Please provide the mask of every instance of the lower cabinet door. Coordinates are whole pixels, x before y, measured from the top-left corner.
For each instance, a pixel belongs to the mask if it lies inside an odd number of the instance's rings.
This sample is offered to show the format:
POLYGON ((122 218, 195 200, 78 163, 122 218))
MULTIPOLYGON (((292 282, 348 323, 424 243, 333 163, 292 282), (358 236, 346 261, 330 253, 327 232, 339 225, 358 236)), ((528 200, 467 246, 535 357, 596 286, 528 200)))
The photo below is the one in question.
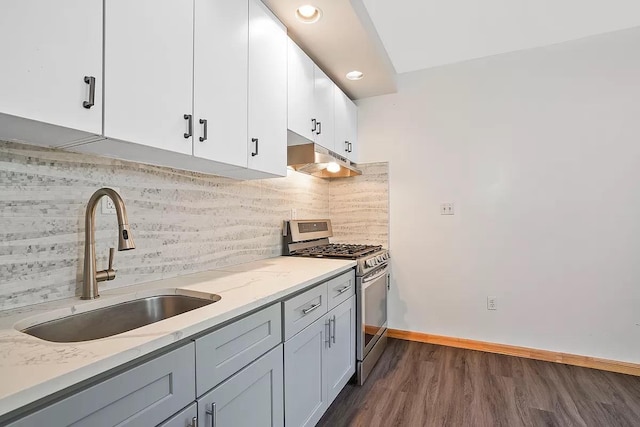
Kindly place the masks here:
POLYGON ((198 427, 197 410, 197 404, 194 402, 182 411, 175 415, 158 426, 159 427, 198 427))
POLYGON ((328 315, 330 323, 330 337, 331 345, 327 352, 327 372, 328 404, 330 405, 343 388, 348 382, 355 372, 355 297, 353 296, 330 311, 328 315))
POLYGON ((326 355, 328 320, 327 316, 323 316, 293 337, 284 343, 285 385, 285 417, 287 421, 287 427, 315 426, 322 416, 328 406, 327 400, 326 373, 327 368, 325 359, 326 355))
POLYGON ((191 343, 107 379, 27 416, 11 424, 12 427, 51 426, 98 427, 144 427, 157 425, 195 400, 195 390, 194 365, 195 355, 194 344, 191 343))
POLYGON ((200 427, 280 427, 284 426, 283 391, 283 349, 281 344, 277 347, 219 385, 211 391, 197 400, 198 406, 198 418, 200 427))

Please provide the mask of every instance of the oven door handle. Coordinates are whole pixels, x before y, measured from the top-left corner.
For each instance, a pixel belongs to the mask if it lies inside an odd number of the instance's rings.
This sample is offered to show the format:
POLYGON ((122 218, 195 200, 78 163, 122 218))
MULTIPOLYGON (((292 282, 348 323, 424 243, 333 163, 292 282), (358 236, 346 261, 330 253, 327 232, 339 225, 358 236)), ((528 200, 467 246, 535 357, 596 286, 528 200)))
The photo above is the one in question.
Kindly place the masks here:
POLYGON ((382 269, 376 274, 372 276, 368 277, 363 277, 362 282, 363 288, 366 289, 370 284, 378 279, 383 276, 387 274, 389 268, 387 265, 386 267, 382 269))

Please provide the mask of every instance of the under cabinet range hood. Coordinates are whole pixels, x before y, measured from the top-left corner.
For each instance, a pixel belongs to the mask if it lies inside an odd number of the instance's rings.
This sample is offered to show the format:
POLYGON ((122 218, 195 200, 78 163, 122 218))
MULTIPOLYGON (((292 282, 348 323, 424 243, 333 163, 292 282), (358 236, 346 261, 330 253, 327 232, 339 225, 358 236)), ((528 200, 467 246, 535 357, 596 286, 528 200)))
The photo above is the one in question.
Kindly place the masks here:
POLYGON ((309 142, 297 145, 288 145, 287 160, 288 166, 299 172, 306 173, 317 177, 326 178, 340 178, 361 175, 362 171, 357 168, 351 161, 325 148, 314 143, 309 142), (329 172, 333 168, 339 168, 336 172, 329 172))

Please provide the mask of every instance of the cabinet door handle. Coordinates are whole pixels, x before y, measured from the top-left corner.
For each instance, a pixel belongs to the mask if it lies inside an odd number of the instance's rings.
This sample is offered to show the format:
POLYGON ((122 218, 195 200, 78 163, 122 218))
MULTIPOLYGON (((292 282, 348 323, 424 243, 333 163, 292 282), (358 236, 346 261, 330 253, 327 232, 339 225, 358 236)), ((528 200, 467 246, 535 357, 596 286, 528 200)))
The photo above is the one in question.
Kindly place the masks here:
POLYGON ((83 107, 87 109, 90 109, 93 105, 94 107, 95 95, 95 77, 91 76, 85 76, 84 78, 84 82, 89 85, 89 97, 88 101, 83 101, 83 107))
POLYGON ((337 291, 339 295, 345 292, 352 287, 350 286, 352 285, 348 285, 342 288, 337 291))
POLYGON ((348 142, 348 152, 351 153, 352 151, 352 143, 348 142))
POLYGON ((345 147, 344 151, 347 152, 349 152, 349 142, 347 141, 345 141, 345 147))
POLYGON ((193 119, 192 115, 188 114, 184 114, 183 118, 188 121, 188 129, 187 133, 184 133, 184 138, 187 139, 191 137, 193 132, 193 119))
POLYGON ((317 123, 317 129, 316 133, 317 135, 321 134, 321 123, 319 120, 317 123))
POLYGON ((320 303, 314 304, 307 308, 302 310, 303 315, 306 315, 311 312, 315 310, 321 306, 321 301, 320 303))
POLYGON ((255 151, 251 153, 252 158, 253 157, 258 155, 259 151, 259 139, 257 138, 252 138, 251 142, 255 143, 255 151))
POLYGON ((191 426, 189 427, 198 427, 198 421, 197 417, 193 417, 192 420, 191 426))
POLYGON ((315 132, 317 128, 317 122, 315 118, 311 119, 313 126, 314 127, 310 130, 313 132, 315 132))
POLYGON ((334 314, 333 319, 333 329, 332 340, 333 344, 335 344, 336 328, 336 318, 334 314))
POLYGON ((199 141, 201 142, 206 141, 208 137, 207 136, 208 126, 207 119, 201 119, 200 118, 199 123, 203 125, 203 136, 199 137, 199 141))
POLYGON ((211 416, 211 422, 210 427, 216 427, 216 412, 217 406, 215 402, 214 401, 211 405, 211 410, 207 410, 206 413, 206 414, 211 416))
POLYGON ((331 347, 331 340, 330 336, 331 328, 331 319, 329 319, 327 320, 329 321, 325 322, 325 327, 327 327, 327 331, 326 329, 325 334, 326 337, 325 342, 328 346, 330 349, 331 347))

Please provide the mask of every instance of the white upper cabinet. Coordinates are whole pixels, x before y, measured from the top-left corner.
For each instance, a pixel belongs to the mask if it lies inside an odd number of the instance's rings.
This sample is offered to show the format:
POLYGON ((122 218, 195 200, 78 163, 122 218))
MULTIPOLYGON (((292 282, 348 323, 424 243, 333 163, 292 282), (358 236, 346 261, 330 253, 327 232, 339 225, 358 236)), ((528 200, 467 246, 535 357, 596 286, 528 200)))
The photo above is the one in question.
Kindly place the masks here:
POLYGON ((314 63, 299 46, 298 46, 289 38, 288 47, 288 129, 306 138, 311 141, 315 141, 315 135, 314 98, 314 63))
POLYGON ((248 113, 249 119, 248 146, 248 163, 249 169, 280 176, 286 175, 287 153, 287 40, 286 29, 260 0, 249 0, 249 57, 248 80, 248 113))
POLYGON ((334 89, 335 85, 331 79, 315 64, 314 69, 314 118, 316 121, 315 142, 330 150, 335 151, 334 132, 334 89))
POLYGON ((346 95, 335 85, 334 90, 335 120, 335 152, 340 155, 345 157, 349 157, 349 133, 350 135, 349 126, 350 126, 348 118, 348 102, 351 102, 346 95))
POLYGON ((348 153, 347 158, 356 164, 358 160, 358 108, 356 104, 348 98, 347 100, 347 127, 348 131, 347 136, 347 141, 349 142, 348 153))
POLYGON ((336 86, 334 91, 335 97, 335 152, 356 163, 357 141, 357 106, 336 86))
POLYGON ((194 126, 192 114, 193 44, 193 2, 178 0, 107 0, 105 4, 105 93, 104 133, 106 137, 135 143, 183 154, 192 154, 192 131, 194 126))
MULTIPOLYGON (((102 133, 102 0, 3 0, 0 16, 0 55, 2 62, 2 77, 0 81, 0 113, 64 127, 98 135, 102 133)), ((2 123, 1 137, 7 137, 6 123, 2 123)))
POLYGON ((248 122, 247 116, 248 40, 248 0, 195 0, 194 73, 194 132, 193 151, 195 156, 246 168, 248 160, 247 130, 248 122))

